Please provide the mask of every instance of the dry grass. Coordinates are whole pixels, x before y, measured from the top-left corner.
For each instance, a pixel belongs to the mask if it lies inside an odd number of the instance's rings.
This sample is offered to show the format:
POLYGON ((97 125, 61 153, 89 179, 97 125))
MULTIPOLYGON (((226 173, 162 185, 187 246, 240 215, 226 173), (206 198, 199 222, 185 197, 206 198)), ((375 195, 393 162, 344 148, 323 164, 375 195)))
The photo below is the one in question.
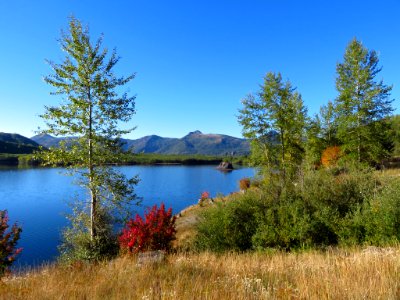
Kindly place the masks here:
POLYGON ((174 248, 183 249, 189 249, 192 241, 196 233, 196 230, 194 225, 198 222, 199 214, 202 209, 202 207, 198 205, 192 205, 182 211, 177 215, 176 226, 177 233, 176 234, 176 239, 173 243, 174 248))
POLYGON ((51 266, 20 277, 6 278, 0 286, 0 299, 397 299, 400 299, 400 248, 368 248, 364 250, 333 250, 325 252, 289 253, 275 253, 227 254, 220 256, 211 253, 193 254, 179 254, 168 257, 167 261, 158 265, 140 267, 136 266, 135 258, 129 257, 120 258, 113 261, 97 265, 76 265, 72 267, 51 266))
POLYGON ((396 177, 400 176, 400 169, 398 168, 390 168, 380 171, 376 171, 377 175, 381 177, 396 177))
POLYGON ((193 237, 196 235, 196 230, 195 226, 199 219, 201 213, 208 207, 214 205, 218 202, 234 201, 238 197, 240 197, 241 193, 237 192, 225 196, 217 197, 212 199, 212 202, 206 202, 202 205, 197 204, 190 206, 183 210, 177 215, 176 226, 177 233, 176 234, 176 239, 173 243, 174 248, 177 249, 186 251, 192 248, 193 237))

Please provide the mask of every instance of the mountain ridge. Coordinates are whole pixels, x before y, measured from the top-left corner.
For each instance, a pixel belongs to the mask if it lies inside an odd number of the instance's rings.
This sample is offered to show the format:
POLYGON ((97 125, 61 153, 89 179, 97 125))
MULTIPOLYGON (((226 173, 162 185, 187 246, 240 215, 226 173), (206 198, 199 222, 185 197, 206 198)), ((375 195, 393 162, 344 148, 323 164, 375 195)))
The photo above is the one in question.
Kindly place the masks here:
POLYGON ((19 134, 13 133, 8 133, 0 132, 0 153, 15 154, 32 154, 35 150, 39 150, 39 144, 32 140, 19 134))
MULTIPOLYGON (((190 132, 182 138, 175 138, 163 137, 156 135, 150 135, 135 139, 121 139, 123 145, 122 147, 124 151, 131 151, 135 153, 179 154, 225 155, 247 155, 250 151, 250 146, 248 140, 221 134, 203 134, 201 131, 197 130, 196 131, 190 132)), ((68 139, 74 139, 71 137, 63 138, 59 138, 48 135, 42 134, 31 137, 32 140, 45 147, 57 147, 60 141, 68 139)))

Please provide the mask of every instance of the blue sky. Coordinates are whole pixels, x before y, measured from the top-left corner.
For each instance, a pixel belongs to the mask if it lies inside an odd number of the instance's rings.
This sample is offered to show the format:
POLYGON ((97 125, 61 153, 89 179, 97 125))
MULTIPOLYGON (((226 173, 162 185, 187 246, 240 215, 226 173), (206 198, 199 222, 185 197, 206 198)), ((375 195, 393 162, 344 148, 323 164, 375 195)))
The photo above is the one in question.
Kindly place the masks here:
POLYGON ((379 76, 386 84, 393 85, 392 98, 396 99, 392 105, 397 109, 400 97, 400 2, 396 0, 388 1, 289 1, 285 0, 243 1, 150 1, 98 1, 80 0, 56 1, 0 0, 0 131, 21 133, 29 138, 42 123, 38 115, 44 112, 44 105, 55 105, 61 101, 60 97, 50 95, 51 87, 46 85, 42 78, 52 72, 44 59, 61 62, 63 55, 57 42, 61 29, 67 29, 69 16, 73 15, 89 26, 92 38, 96 38, 103 32, 105 46, 111 49, 115 47, 122 58, 116 68, 116 73, 122 75, 136 72, 137 76, 127 87, 131 93, 137 95, 136 103, 137 113, 129 125, 138 127, 127 138, 137 138, 145 135, 154 134, 169 137, 182 137, 190 131, 199 130, 205 133, 222 133, 241 137, 241 130, 236 117, 241 106, 241 99, 249 93, 257 92, 265 74, 270 71, 281 72, 284 79, 289 79, 302 95, 310 115, 316 113, 321 105, 338 96, 335 88, 336 64, 342 60, 345 48, 352 38, 357 37, 369 49, 374 49, 379 53, 380 63, 383 69, 379 76))

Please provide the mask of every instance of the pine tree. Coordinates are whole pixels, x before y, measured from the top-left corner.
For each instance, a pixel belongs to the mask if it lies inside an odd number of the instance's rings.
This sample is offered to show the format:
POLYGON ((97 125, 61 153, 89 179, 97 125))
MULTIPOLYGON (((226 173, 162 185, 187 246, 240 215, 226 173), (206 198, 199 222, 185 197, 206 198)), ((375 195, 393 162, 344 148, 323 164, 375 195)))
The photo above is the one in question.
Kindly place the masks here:
POLYGON ((337 64, 337 74, 336 85, 339 95, 336 99, 335 104, 335 112, 337 116, 337 136, 341 143, 342 150, 348 155, 352 156, 359 162, 376 162, 387 154, 390 149, 390 137, 387 135, 390 125, 386 120, 393 110, 391 104, 390 94, 392 87, 383 84, 383 80, 377 82, 376 77, 381 70, 377 53, 364 47, 360 41, 353 39, 346 49, 343 62, 337 64))
POLYGON ((127 211, 127 206, 136 199, 133 186, 139 181, 136 177, 128 180, 125 176, 107 165, 121 160, 123 156, 120 139, 122 135, 131 131, 132 129, 123 130, 118 127, 120 123, 130 121, 135 111, 135 97, 129 97, 127 93, 119 94, 120 89, 134 78, 134 74, 127 77, 117 77, 112 70, 119 60, 115 50, 109 56, 107 48, 102 48, 102 36, 93 44, 91 40, 88 27, 84 28, 79 20, 71 18, 69 25, 69 33, 62 32, 61 48, 66 55, 64 61, 60 64, 48 61, 54 72, 45 78, 46 82, 55 88, 54 95, 63 95, 63 102, 58 106, 45 106, 46 111, 42 116, 48 128, 40 132, 60 136, 73 136, 77 138, 69 142, 61 144, 59 148, 55 148, 43 152, 41 156, 48 164, 59 164, 68 165, 74 174, 79 175, 79 183, 88 189, 90 196, 89 204, 90 208, 83 207, 75 211, 76 217, 80 220, 74 223, 86 226, 92 244, 97 242, 106 227, 111 227, 103 222, 118 211, 127 211))

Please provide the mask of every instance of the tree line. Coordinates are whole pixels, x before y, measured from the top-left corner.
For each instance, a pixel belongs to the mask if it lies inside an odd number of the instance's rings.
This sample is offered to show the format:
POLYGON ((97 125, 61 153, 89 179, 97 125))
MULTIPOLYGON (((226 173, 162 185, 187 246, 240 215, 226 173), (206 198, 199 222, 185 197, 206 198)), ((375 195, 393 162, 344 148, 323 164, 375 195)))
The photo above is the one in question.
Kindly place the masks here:
POLYGON ((389 156, 393 150, 394 140, 390 117, 393 111, 391 95, 392 86, 387 85, 377 78, 382 69, 379 65, 379 59, 376 51, 367 49, 359 40, 353 39, 348 45, 344 54, 343 61, 338 63, 336 67, 337 74, 336 85, 338 96, 321 107, 319 113, 311 117, 307 116, 307 109, 300 94, 289 80, 283 81, 281 73, 268 72, 258 93, 249 95, 243 99, 238 119, 243 128, 243 135, 251 140, 252 150, 252 160, 255 165, 266 167, 267 170, 281 171, 284 177, 293 175, 300 165, 305 163, 311 166, 318 167, 325 149, 333 146, 340 150, 340 158, 371 165, 376 165, 389 156))
POLYGON ((321 107, 320 112, 312 117, 307 115, 307 109, 300 94, 289 80, 285 81, 280 73, 267 73, 259 91, 244 98, 238 119, 243 128, 243 133, 251 142, 251 161, 262 173, 243 188, 242 192, 228 197, 205 209, 200 218, 193 244, 198 250, 227 251, 239 251, 275 249, 289 250, 331 246, 367 245, 386 246, 398 245, 400 238, 400 204, 398 196, 400 189, 400 178, 383 172, 375 172, 376 167, 382 164, 382 160, 399 152, 392 152, 398 144, 399 117, 391 117, 393 109, 390 95, 392 88, 377 78, 381 69, 376 51, 368 50, 358 39, 353 39, 347 47, 342 61, 337 64, 336 88, 339 96, 321 107))

